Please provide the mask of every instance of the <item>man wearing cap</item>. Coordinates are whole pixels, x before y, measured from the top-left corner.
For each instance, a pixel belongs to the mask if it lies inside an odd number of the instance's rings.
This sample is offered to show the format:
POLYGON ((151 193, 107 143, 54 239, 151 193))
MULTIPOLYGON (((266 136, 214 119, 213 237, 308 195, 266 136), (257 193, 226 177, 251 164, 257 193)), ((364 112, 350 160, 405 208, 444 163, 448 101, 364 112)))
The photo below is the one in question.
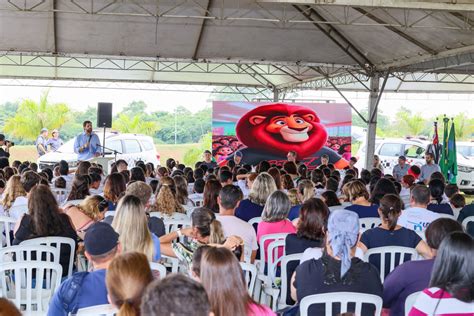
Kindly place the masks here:
POLYGON ((35 142, 36 147, 38 154, 39 157, 47 153, 47 145, 48 129, 46 128, 42 128, 40 134, 37 138, 35 142))
POLYGON ((200 164, 202 165, 206 165, 210 170, 211 168, 213 169, 217 167, 217 163, 216 162, 212 160, 212 154, 209 150, 205 150, 203 154, 204 158, 204 161, 200 164))
POLYGON ((407 174, 410 166, 406 164, 406 157, 404 156, 400 156, 398 159, 398 164, 394 166, 392 174, 397 181, 401 182, 403 176, 407 174))
POLYGON ((10 156, 9 149, 11 146, 11 142, 6 143, 5 140, 5 136, 4 134, 0 134, 0 158, 3 157, 9 158, 10 156))
POLYGON ((121 251, 121 247, 119 243, 119 236, 110 225, 102 222, 97 222, 91 226, 86 232, 84 240, 85 251, 85 255, 94 268, 93 272, 79 272, 75 273, 61 284, 59 288, 55 293, 49 305, 48 316, 69 315, 69 313, 75 315, 79 309, 97 305, 108 304, 106 282, 106 271, 110 263, 121 251))
POLYGON ((63 145, 63 141, 59 138, 59 131, 56 129, 55 128, 52 132, 52 138, 51 138, 47 141, 46 145, 50 147, 52 151, 55 151, 59 149, 59 147, 63 145))

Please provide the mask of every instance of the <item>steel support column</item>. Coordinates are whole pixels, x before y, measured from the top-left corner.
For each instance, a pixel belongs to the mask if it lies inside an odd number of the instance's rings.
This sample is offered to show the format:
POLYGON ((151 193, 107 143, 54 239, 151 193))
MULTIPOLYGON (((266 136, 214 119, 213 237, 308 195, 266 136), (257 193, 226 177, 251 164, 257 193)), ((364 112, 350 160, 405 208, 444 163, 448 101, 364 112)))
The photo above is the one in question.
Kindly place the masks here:
POLYGON ((369 118, 367 131, 366 138, 366 156, 365 167, 368 171, 372 169, 373 162, 373 158, 375 150, 376 129, 377 125, 377 105, 379 97, 379 90, 380 76, 377 72, 370 78, 370 90, 368 106, 368 118, 369 118))
POLYGON ((275 88, 273 90, 273 102, 279 102, 279 90, 275 88))

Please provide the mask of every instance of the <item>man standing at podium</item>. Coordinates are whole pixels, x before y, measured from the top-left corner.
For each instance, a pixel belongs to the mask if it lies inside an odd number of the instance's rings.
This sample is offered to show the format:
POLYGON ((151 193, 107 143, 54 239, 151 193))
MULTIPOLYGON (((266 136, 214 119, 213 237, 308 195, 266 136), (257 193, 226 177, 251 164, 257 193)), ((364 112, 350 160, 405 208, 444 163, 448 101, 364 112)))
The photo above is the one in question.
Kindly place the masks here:
POLYGON ((74 152, 78 154, 78 160, 81 161, 87 160, 91 158, 99 156, 101 153, 100 145, 100 141, 98 135, 93 132, 92 125, 92 121, 84 121, 83 126, 84 132, 78 135, 75 140, 74 147, 74 152))

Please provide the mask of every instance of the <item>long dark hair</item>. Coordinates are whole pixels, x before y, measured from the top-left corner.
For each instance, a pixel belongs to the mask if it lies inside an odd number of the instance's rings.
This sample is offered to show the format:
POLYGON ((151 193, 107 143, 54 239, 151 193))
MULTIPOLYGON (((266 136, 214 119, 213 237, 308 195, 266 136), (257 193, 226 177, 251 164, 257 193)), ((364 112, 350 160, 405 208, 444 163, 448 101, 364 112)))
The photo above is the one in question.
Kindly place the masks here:
POLYGON ((394 185, 390 180, 384 178, 380 178, 376 183, 371 193, 370 200, 369 200, 371 203, 378 204, 380 203, 381 198, 387 194, 398 194, 394 185))
POLYGON ((442 202, 443 198, 444 191, 445 189, 445 185, 443 181, 438 179, 434 179, 430 181, 429 182, 429 188, 431 197, 437 201, 439 205, 442 202))
POLYGON ((64 223, 61 218, 57 202, 49 187, 45 185, 37 185, 31 189, 28 201, 28 213, 31 217, 30 230, 35 237, 58 236, 64 232, 64 223))
POLYGON ((324 198, 325 202, 325 203, 328 207, 335 206, 340 206, 341 204, 335 192, 330 190, 328 190, 324 192, 320 195, 324 198))
POLYGON ((111 173, 107 178, 105 182, 104 189, 104 198, 114 203, 118 202, 118 201, 125 191, 126 189, 126 182, 124 176, 120 173, 111 173))
POLYGON ((130 171, 130 181, 139 181, 146 182, 145 172, 144 172, 142 168, 138 167, 133 167, 130 171))
POLYGON ((379 209, 382 213, 383 219, 389 222, 389 230, 392 231, 394 230, 397 224, 397 221, 401 213, 403 203, 398 195, 392 194, 386 194, 380 201, 379 209))
POLYGON ((297 232, 297 236, 301 238, 306 238, 312 240, 316 240, 321 239, 325 236, 325 232, 327 229, 327 225, 329 214, 329 210, 325 203, 321 199, 317 198, 310 198, 303 203, 300 210, 298 227, 297 232))
POLYGON ((203 206, 208 208, 217 213, 219 212, 219 206, 217 202, 217 198, 219 194, 222 187, 219 181, 217 180, 208 180, 205 185, 203 193, 203 206))
POLYGON ((89 194, 90 196, 89 187, 89 181, 86 175, 76 174, 73 181, 71 189, 71 191, 69 194, 67 199, 68 201, 72 200, 76 200, 85 199, 89 194))
POLYGON ((474 288, 473 284, 474 276, 474 241, 468 234, 461 232, 453 232, 444 238, 438 250, 431 276, 430 287, 437 287, 447 292, 453 297, 464 302, 471 303, 474 299, 474 288))

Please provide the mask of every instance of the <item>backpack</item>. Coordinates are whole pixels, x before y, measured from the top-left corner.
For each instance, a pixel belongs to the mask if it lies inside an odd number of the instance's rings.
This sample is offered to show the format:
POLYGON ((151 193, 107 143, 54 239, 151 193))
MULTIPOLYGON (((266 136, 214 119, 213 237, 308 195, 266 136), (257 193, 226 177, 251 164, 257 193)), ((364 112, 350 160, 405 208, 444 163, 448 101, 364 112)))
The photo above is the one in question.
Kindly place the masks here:
POLYGON ((76 314, 78 309, 77 304, 77 300, 76 298, 81 287, 85 277, 87 276, 89 272, 78 272, 73 274, 70 281, 69 286, 62 288, 59 294, 61 299, 62 305, 64 309, 67 313, 76 314))

